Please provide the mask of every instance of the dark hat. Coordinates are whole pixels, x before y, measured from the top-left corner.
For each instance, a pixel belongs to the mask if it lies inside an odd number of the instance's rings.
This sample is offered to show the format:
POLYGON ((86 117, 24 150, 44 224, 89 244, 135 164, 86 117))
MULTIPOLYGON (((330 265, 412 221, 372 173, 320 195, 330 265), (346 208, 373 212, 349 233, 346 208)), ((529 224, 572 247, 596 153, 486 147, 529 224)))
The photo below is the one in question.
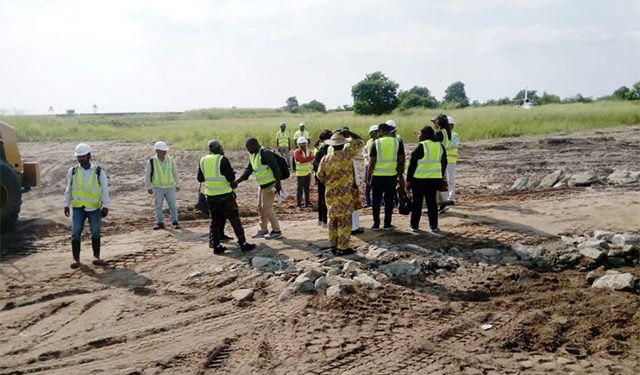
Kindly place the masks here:
POLYGON ((443 121, 447 123, 448 123, 448 119, 447 115, 441 113, 432 119, 431 121, 435 123, 437 121, 443 121))

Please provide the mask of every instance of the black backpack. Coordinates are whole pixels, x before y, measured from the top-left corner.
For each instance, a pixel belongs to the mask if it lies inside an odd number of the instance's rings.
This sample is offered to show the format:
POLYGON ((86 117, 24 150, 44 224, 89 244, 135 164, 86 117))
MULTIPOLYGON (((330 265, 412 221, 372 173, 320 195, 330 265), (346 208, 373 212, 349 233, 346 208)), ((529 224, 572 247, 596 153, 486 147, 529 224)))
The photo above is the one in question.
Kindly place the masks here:
MULTIPOLYGON (((100 176, 102 168, 100 166, 96 166, 96 173, 98 185, 101 186, 100 180, 100 176)), ((75 175, 77 167, 75 166, 73 168, 72 166, 72 171, 71 184, 73 181, 73 176, 75 175)))
POLYGON ((290 171, 286 159, 285 159, 277 153, 271 150, 266 149, 266 151, 270 152, 275 158, 278 164, 280 172, 281 178, 282 180, 286 179, 290 177, 290 171))

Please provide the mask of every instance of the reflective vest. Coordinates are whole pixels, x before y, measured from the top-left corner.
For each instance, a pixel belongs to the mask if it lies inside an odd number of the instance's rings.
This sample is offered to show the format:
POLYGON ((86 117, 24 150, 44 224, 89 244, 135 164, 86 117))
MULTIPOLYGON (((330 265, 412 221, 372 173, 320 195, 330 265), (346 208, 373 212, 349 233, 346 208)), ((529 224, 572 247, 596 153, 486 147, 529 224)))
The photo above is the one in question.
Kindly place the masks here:
POLYGON ((451 141, 447 147, 447 160, 449 164, 456 164, 457 162, 458 155, 459 137, 458 132, 457 134, 454 130, 452 133, 451 141))
POLYGON ((370 161, 370 152, 374 142, 374 139, 370 138, 366 143, 364 148, 365 152, 364 159, 364 164, 368 166, 370 161))
POLYGON ((278 131, 276 134, 277 146, 280 147, 288 147, 289 145, 290 134, 289 131, 281 132, 283 131, 278 131))
POLYGON ((423 158, 419 160, 414 174, 414 178, 419 179, 440 179, 443 177, 442 172, 441 157, 442 159, 442 147, 441 143, 428 140, 419 143, 423 145, 424 154, 423 158))
POLYGON ((173 173, 173 158, 167 155, 163 163, 157 158, 152 158, 153 168, 153 174, 151 182, 151 186, 158 188, 171 188, 175 187, 175 181, 173 173))
POLYGON ((260 150, 251 156, 251 165, 254 172, 259 185, 263 186, 275 181, 275 178, 272 171, 269 166, 262 164, 261 156, 264 149, 265 148, 261 148, 260 150))
POLYGON ((204 178, 204 183, 205 189, 204 194, 208 196, 213 196, 231 193, 232 189, 225 176, 221 174, 220 168, 223 155, 217 154, 210 154, 200 158, 200 170, 202 171, 204 178))
POLYGON ((400 141, 396 137, 385 136, 374 141, 376 149, 376 164, 373 172, 373 176, 397 176, 397 155, 400 141))
POLYGON ((102 191, 101 186, 98 180, 98 176, 96 172, 96 166, 92 165, 90 168, 91 172, 86 182, 83 181, 82 171, 82 167, 76 167, 75 170, 71 177, 71 206, 75 208, 83 208, 97 209, 102 206, 102 191))
MULTIPOLYGON (((296 176, 305 176, 309 175, 312 169, 312 162, 301 163, 296 160, 295 159, 296 171, 296 176)), ((307 157, 309 156, 309 152, 307 149, 306 151, 300 150, 303 157, 307 157)))
POLYGON ((301 131, 299 130, 294 133, 294 142, 297 142, 298 138, 303 137, 308 140, 310 140, 310 135, 308 131, 307 130, 301 131))

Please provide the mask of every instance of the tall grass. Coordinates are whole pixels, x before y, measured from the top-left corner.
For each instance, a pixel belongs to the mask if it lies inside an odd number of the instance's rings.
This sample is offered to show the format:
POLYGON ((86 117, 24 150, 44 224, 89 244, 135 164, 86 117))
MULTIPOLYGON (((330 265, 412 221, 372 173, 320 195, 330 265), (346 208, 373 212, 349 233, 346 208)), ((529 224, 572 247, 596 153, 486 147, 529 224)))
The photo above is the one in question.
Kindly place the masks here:
MULTIPOLYGON (((8 116, 0 118, 14 127, 19 141, 88 141, 107 140, 152 142, 161 139, 176 147, 194 149, 204 149, 208 139, 219 138, 227 150, 242 148, 247 137, 256 136, 263 145, 274 146, 276 132, 281 121, 287 122, 290 132, 297 130, 299 122, 305 122, 313 138, 324 128, 333 129, 347 126, 353 131, 365 136, 370 125, 392 118, 397 122, 400 135, 409 142, 416 141, 416 131, 424 125, 431 124, 429 120, 438 114, 439 110, 425 110, 397 111, 389 115, 379 116, 361 116, 348 112, 291 114, 272 109, 204 109, 178 113, 158 113, 115 115, 83 115, 68 117, 44 116, 8 116)), ((640 102, 596 102, 586 104, 582 103, 538 106, 528 110, 507 106, 467 108, 448 111, 447 114, 456 117, 456 130, 463 140, 471 140, 572 131, 626 125, 640 124, 640 102)))

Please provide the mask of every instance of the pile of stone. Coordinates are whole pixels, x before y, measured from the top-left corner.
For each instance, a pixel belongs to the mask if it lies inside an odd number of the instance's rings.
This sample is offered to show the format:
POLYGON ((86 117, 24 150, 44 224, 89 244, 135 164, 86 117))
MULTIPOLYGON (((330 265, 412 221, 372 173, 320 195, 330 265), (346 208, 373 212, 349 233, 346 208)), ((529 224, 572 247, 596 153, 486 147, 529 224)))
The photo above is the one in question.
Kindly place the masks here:
POLYGON ((629 265, 637 265, 640 261, 640 234, 633 232, 618 233, 600 230, 595 230, 593 235, 577 236, 570 237, 566 236, 561 236, 561 240, 566 246, 562 251, 558 251, 555 258, 551 261, 560 268, 569 268, 574 266, 579 263, 588 268, 592 268, 601 264, 606 265, 610 268, 614 268, 629 265))
POLYGON ((545 176, 541 179, 534 176, 528 177, 524 176, 517 179, 509 190, 516 191, 520 191, 534 189, 562 188, 569 187, 598 185, 618 185, 636 183, 640 182, 640 171, 631 171, 625 168, 620 169, 616 169, 612 174, 600 176, 594 171, 585 171, 573 174, 570 174, 562 170, 557 170, 545 176))

